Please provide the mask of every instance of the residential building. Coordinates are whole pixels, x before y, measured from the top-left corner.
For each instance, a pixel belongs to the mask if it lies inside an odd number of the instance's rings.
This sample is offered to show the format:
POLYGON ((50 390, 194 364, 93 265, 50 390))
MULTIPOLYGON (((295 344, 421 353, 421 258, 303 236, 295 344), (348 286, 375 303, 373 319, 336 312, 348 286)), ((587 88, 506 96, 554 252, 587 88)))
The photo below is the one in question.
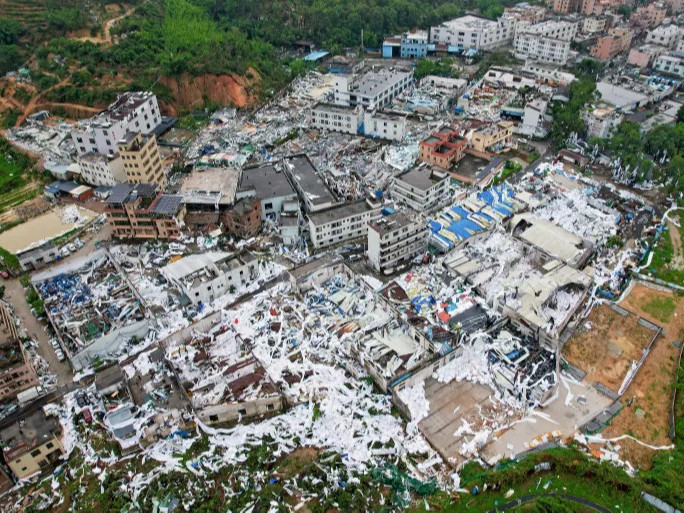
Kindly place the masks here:
POLYGON ((467 144, 467 140, 460 136, 459 130, 448 126, 443 126, 424 140, 420 142, 420 160, 437 166, 443 169, 448 170, 456 163, 462 159, 464 155, 464 150, 467 144))
POLYGON ((258 260, 250 253, 232 254, 220 251, 210 251, 205 253, 186 256, 161 268, 161 273, 183 293, 194 305, 207 304, 228 293, 233 293, 239 288, 251 284, 258 276, 258 260))
POLYGON ((314 128, 345 133, 352 135, 358 134, 362 121, 363 111, 360 107, 354 109, 332 104, 318 103, 312 107, 310 122, 314 128))
POLYGON ((319 249, 354 239, 367 236, 369 222, 379 217, 381 213, 381 204, 367 199, 352 203, 342 204, 320 212, 307 214, 310 238, 315 248, 319 249))
POLYGON ((406 32, 402 34, 401 39, 400 56, 403 58, 423 58, 427 56, 428 44, 428 31, 417 31, 415 32, 406 32))
POLYGON ((113 186, 119 183, 125 182, 127 178, 126 170, 124 168, 123 161, 120 155, 115 156, 95 154, 94 153, 81 156, 76 159, 79 167, 82 180, 93 186, 113 186))
POLYGON ((248 197, 237 201, 231 209, 225 212, 223 219, 225 231, 240 238, 248 238, 256 235, 260 231, 262 217, 261 212, 261 201, 254 197, 248 197))
POLYGON ((317 172, 313 164, 305 154, 300 154, 287 157, 280 162, 275 164, 276 168, 282 168, 298 195, 300 200, 304 206, 306 212, 316 212, 330 207, 337 203, 337 199, 317 172))
POLYGON ((662 3, 668 7, 671 14, 674 15, 681 13, 684 9, 684 0, 662 0, 662 3))
POLYGON ((631 44, 633 33, 631 29, 623 27, 610 28, 608 35, 598 38, 596 44, 590 48, 590 52, 591 56, 599 60, 604 61, 612 59, 629 48, 631 44))
POLYGON ((670 48, 675 48, 684 35, 684 29, 674 24, 668 25, 661 25, 651 30, 649 30, 646 36, 646 43, 649 43, 670 48))
POLYGON ((551 13, 543 6, 530 4, 526 2, 522 2, 511 7, 505 7, 503 17, 514 19, 516 22, 525 21, 532 23, 537 23, 542 21, 551 13))
POLYGON ((503 17, 495 20, 470 15, 466 15, 443 23, 430 29, 430 42, 434 44, 444 44, 450 46, 454 46, 466 49, 489 50, 505 45, 511 42, 514 36, 516 19, 503 17))
POLYGON ((582 0, 580 9, 583 14, 590 16, 598 16, 603 15, 612 10, 616 10, 625 0, 582 0))
POLYGON ((193 169, 191 173, 182 179, 179 194, 183 196, 183 202, 186 207, 184 222, 188 228, 196 230, 209 230, 218 228, 222 220, 222 216, 235 202, 236 193, 241 174, 241 169, 236 167, 212 167, 198 166, 193 169))
POLYGON ((381 112, 377 111, 365 111, 363 119, 363 127, 364 135, 368 137, 379 138, 394 141, 402 141, 405 135, 406 125, 406 116, 399 114, 381 112))
POLYGON ((652 2, 646 6, 637 7, 636 11, 630 15, 630 24, 643 29, 648 28, 654 28, 660 25, 667 15, 667 8, 664 4, 652 2))
POLYGON ((354 79, 349 75, 337 74, 334 79, 334 104, 354 107, 360 105, 366 108, 381 108, 388 104, 412 84, 412 73, 383 70, 379 72, 369 72, 362 76, 354 79))
POLYGON ((466 90, 468 83, 467 79, 443 77, 435 75, 428 75, 421 80, 421 86, 428 84, 437 89, 447 91, 451 94, 451 97, 460 97, 466 90))
POLYGON ((442 205, 449 200, 450 196, 449 181, 449 175, 442 172, 430 169, 429 167, 421 166, 400 175, 395 178, 391 188, 393 198, 404 203, 413 209, 420 212, 430 211, 442 205))
POLYGON ((118 141, 118 148, 122 159, 128 182, 133 183, 152 183, 158 185, 161 189, 166 185, 166 179, 156 138, 153 134, 144 134, 140 132, 128 132, 125 136, 118 141))
POLYGON ((268 163, 244 168, 236 194, 236 200, 251 197, 257 198, 261 203, 261 217, 262 221, 268 220, 279 221, 284 201, 297 199, 297 195, 281 166, 277 166, 272 163, 268 163))
POLYGON ((0 300, 0 402, 6 402, 16 397, 18 393, 31 387, 39 385, 35 369, 20 340, 15 322, 9 310, 4 302, 0 300))
POLYGON ((289 200, 284 202, 280 220, 279 233, 283 244, 287 246, 295 245, 303 242, 302 235, 303 220, 301 210, 299 206, 299 202, 295 200, 289 200))
POLYGON ((87 120, 81 121, 74 125, 71 136, 79 156, 91 153, 97 153, 103 155, 113 155, 117 153, 117 142, 129 132, 140 132, 146 135, 151 134, 161 124, 162 120, 156 96, 150 92, 128 92, 121 95, 103 112, 87 120))
POLYGON ((475 151, 485 153, 490 152, 497 153, 501 151, 506 147, 511 145, 513 136, 514 126, 513 122, 509 121, 499 121, 498 123, 494 123, 476 131, 472 134, 471 143, 472 147, 475 151))
POLYGON ((391 273, 399 269, 419 255, 423 254, 427 249, 428 230, 426 229, 425 222, 421 217, 409 215, 403 212, 398 212, 377 219, 369 223, 367 258, 374 271, 391 273))
POLYGON ((684 40, 683 40, 678 43, 675 51, 679 53, 684 53, 684 40))
POLYGON ((684 78, 684 58, 673 55, 663 55, 656 58, 653 66, 656 70, 667 74, 676 76, 680 78, 684 78))
POLYGON ((181 234, 181 228, 186 210, 182 196, 170 195, 165 195, 160 192, 155 184, 137 184, 123 183, 113 187, 107 199, 107 206, 105 210, 106 216, 113 238, 178 239, 181 234))
POLYGON ((577 34, 578 28, 578 22, 550 20, 534 24, 527 22, 519 22, 516 26, 516 36, 519 32, 536 35, 556 40, 565 41, 572 41, 577 34))
POLYGON ((573 13, 578 12, 581 6, 581 0, 553 0, 553 11, 557 13, 573 13))
POLYGON ((636 48, 631 48, 627 60, 627 64, 642 68, 646 68, 651 66, 657 57, 667 52, 667 48, 659 45, 651 44, 647 44, 636 48))
POLYGON ((383 58, 423 58, 427 56, 428 50, 428 41, 429 37, 427 31, 416 31, 414 32, 406 32, 398 36, 390 37, 384 40, 382 50, 383 58))
POLYGON ((550 102, 550 97, 545 95, 539 95, 530 101, 526 101, 521 122, 517 128, 517 133, 530 137, 543 138, 547 136, 550 128, 551 118, 547 113, 550 102))
POLYGON ((582 33, 589 34, 600 33, 606 30, 607 26, 607 17, 590 16, 585 18, 584 19, 582 25, 582 33))
POLYGON ((558 68, 558 67, 540 63, 532 62, 525 64, 525 73, 529 74, 535 77, 538 81, 550 86, 555 87, 567 85, 571 84, 575 80, 575 76, 571 73, 565 72, 558 68))
POLYGON ((38 409, 19 420, 0 430, 0 443, 2 447, 4 459, 10 469, 18 479, 24 479, 56 464, 65 451, 60 440, 61 428, 59 421, 55 416, 47 416, 42 409, 38 409))
POLYGON ((515 39, 514 46, 516 59, 530 60, 554 64, 563 65, 567 63, 570 52, 571 41, 564 41, 526 32, 517 32, 515 39))
POLYGON ((623 115, 621 111, 613 107, 601 107, 588 110, 582 112, 581 116, 587 127, 587 139, 594 137, 603 139, 609 137, 614 128, 621 123, 623 119, 623 115))

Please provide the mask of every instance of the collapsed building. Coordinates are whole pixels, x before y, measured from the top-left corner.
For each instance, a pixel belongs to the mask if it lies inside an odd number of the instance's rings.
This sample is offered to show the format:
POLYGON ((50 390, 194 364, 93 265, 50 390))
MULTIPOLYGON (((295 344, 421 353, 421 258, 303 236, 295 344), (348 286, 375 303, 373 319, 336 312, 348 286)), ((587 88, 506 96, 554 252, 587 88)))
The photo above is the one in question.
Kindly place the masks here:
POLYGON ((145 306, 123 272, 105 250, 100 249, 89 254, 33 276, 31 282, 43 300, 48 319, 73 368, 78 371, 99 359, 116 355, 118 350, 133 337, 143 338, 151 326, 145 312, 145 306))

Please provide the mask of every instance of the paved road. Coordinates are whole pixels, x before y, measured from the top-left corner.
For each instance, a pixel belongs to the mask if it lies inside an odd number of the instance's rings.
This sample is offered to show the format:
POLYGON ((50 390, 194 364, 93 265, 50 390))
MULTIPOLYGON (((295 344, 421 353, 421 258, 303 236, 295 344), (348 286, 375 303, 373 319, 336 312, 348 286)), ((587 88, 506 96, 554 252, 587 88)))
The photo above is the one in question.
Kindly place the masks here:
POLYGON ((73 374, 66 360, 61 363, 57 358, 55 352, 50 343, 49 337, 44 324, 39 321, 33 314, 26 300, 24 288, 21 284, 19 279, 11 279, 2 283, 6 286, 5 295, 5 299, 9 302, 13 309, 15 314, 21 321, 29 336, 38 342, 38 346, 37 353, 46 360, 50 367, 52 373, 57 374, 57 386, 67 385, 73 381, 73 374))
POLYGON ((73 382, 65 386, 58 388, 18 409, 13 413, 1 419, 0 420, 0 429, 13 423, 27 415, 41 408, 45 405, 53 402, 59 399, 64 395, 80 387, 77 384, 73 382))
POLYGON ((584 498, 556 492, 549 492, 549 493, 526 495, 522 496, 515 500, 499 506, 488 511, 488 513, 495 513, 510 510, 524 504, 538 499, 544 497, 552 497, 561 498, 567 501, 573 502, 602 513, 613 513, 610 509, 596 504, 584 498))

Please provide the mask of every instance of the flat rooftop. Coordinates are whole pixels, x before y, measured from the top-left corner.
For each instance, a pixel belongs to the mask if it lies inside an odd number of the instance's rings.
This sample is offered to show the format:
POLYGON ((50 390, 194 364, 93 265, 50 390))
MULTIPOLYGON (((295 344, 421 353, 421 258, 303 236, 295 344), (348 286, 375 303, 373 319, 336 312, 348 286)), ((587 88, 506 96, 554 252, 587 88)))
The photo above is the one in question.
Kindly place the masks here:
POLYGON ((341 114, 350 115, 354 113, 353 109, 351 108, 337 105, 328 103, 322 103, 320 102, 312 107, 312 110, 321 110, 329 112, 333 112, 341 114))
POLYGON ((3 450, 6 460, 11 460, 18 457, 43 444, 52 439, 55 434, 60 432, 60 428, 58 420, 54 416, 47 417, 42 409, 40 409, 22 418, 22 424, 18 421, 5 428, 0 431, 0 442, 3 446, 3 450))
POLYGON ((353 82, 350 91, 366 96, 375 96, 386 89, 406 78, 412 75, 409 73, 384 70, 380 72, 369 72, 353 82))
POLYGON ((403 212, 397 212, 384 217, 382 217, 372 222, 370 226, 382 236, 383 235, 409 225, 415 221, 414 217, 410 216, 403 212))
POLYGON ((283 160, 283 164, 289 173, 293 180, 303 192, 307 201, 314 205, 324 205, 330 203, 335 203, 337 200, 328 187, 318 174, 310 159, 305 155, 297 155, 295 156, 287 157, 283 160))
POLYGON ((260 199, 265 199, 296 195, 284 172, 278 169, 272 164, 266 164, 258 166, 245 168, 244 167, 240 181, 239 189, 243 190, 247 189, 254 188, 256 193, 256 197, 260 199))
POLYGON ((242 171, 238 168, 220 167, 199 167, 194 169, 181 185, 180 194, 183 196, 186 203, 200 203, 209 202, 214 203, 229 204, 233 203, 242 171))
POLYGON ((435 186, 440 180, 434 180, 431 178, 432 174, 431 170, 429 169, 413 169, 397 177, 396 180, 401 181, 413 187, 426 191, 435 186))
POLYGON ((440 25, 452 30, 465 29, 475 29, 496 26, 497 22, 494 20, 471 15, 467 15, 444 22, 440 25))
POLYGON ((351 203, 346 203, 318 212, 307 215, 309 219, 314 225, 323 225, 334 222, 339 220, 369 212, 381 209, 380 206, 374 207, 370 205, 365 199, 351 203))

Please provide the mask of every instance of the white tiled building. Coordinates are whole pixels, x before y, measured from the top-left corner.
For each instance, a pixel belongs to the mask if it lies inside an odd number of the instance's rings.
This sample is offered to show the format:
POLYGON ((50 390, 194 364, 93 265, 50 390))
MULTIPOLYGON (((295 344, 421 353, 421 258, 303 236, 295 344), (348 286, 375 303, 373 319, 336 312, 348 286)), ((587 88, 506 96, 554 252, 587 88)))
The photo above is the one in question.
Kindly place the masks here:
POLYGON ((676 25, 672 24, 670 25, 661 25, 653 29, 648 31, 646 38, 646 43, 650 43, 672 48, 676 46, 681 41, 684 34, 684 30, 676 25))
POLYGON ((120 155, 110 156, 95 154, 90 154, 79 157, 77 161, 81 174, 81 178, 90 185, 97 186, 113 186, 127 181, 127 176, 123 161, 120 155))
POLYGON ((143 134, 151 134, 161 122, 161 115, 156 97, 152 92, 128 92, 119 96, 116 101, 101 113, 87 120, 80 121, 75 125, 71 135, 79 156, 91 153, 97 153, 103 155, 114 155, 118 153, 117 142, 125 137, 127 132, 139 132, 143 134))
POLYGON ((428 168, 418 168, 407 172, 395 178, 391 188, 393 198, 404 203, 413 209, 420 212, 429 211, 443 205, 449 197, 449 176, 445 173, 432 173, 428 168))
POLYGON ((308 222, 311 241, 316 249, 330 246, 350 240, 367 236, 369 222, 379 217, 381 213, 381 206, 366 199, 352 203, 344 204, 319 212, 308 214, 308 222))
POLYGON ((548 21, 532 25, 527 22, 518 23, 514 43, 515 54, 518 59, 532 60, 561 65, 565 65, 569 57, 571 40, 577 35, 577 23, 557 21, 548 21))
POLYGON ((467 49, 490 50, 510 43, 514 36, 516 22, 514 18, 503 17, 495 20, 470 15, 466 15, 443 23, 430 29, 430 42, 434 44, 443 44, 462 47, 467 49))
POLYGON ((363 129, 366 136, 396 141, 400 141, 404 138, 406 126, 406 117, 402 115, 375 111, 366 111, 363 118, 363 129))
POLYGON ((425 252, 427 248, 428 231, 424 221, 418 216, 411 216, 401 212, 397 212, 370 223, 368 233, 368 245, 367 254, 368 260, 373 269, 379 272, 392 271, 403 265, 408 263, 417 256, 425 252))
POLYGON ((330 130, 355 135, 358 133, 360 125, 362 121, 362 110, 349 108, 331 104, 318 103, 311 109, 311 125, 317 129, 330 130))
POLYGON ((663 55, 656 58, 653 66, 656 70, 683 78, 684 78, 684 58, 671 55, 663 55))
POLYGON ((381 108, 388 104, 396 97, 410 86, 412 82, 412 73, 383 70, 379 72, 370 72, 354 80, 350 75, 340 74, 334 77, 334 104, 354 107, 360 105, 366 108, 381 108))

